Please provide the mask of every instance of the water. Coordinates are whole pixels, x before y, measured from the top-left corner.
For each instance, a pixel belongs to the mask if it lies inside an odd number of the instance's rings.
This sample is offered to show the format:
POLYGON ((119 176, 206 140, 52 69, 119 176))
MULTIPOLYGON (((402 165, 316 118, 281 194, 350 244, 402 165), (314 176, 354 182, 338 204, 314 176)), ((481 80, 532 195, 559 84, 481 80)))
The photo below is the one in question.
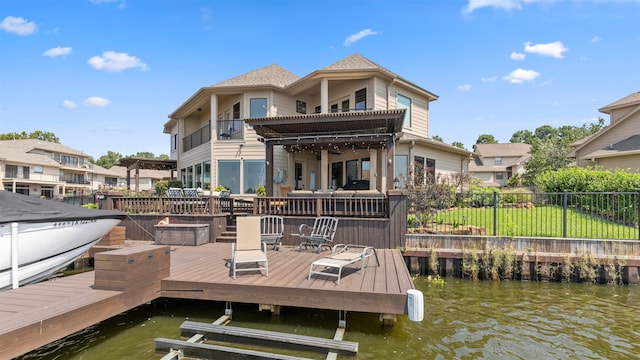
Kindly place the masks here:
MULTIPOLYGON (((617 359, 640 358, 640 287, 513 281, 494 282, 486 281, 475 283, 455 278, 447 278, 444 287, 430 286, 423 276, 415 280, 417 288, 425 293, 425 320, 421 323, 410 322, 406 316, 399 317, 398 323, 393 328, 382 328, 375 314, 348 313, 345 340, 359 342, 359 353, 356 357, 340 356, 338 358, 377 359, 617 359)), ((212 322, 225 312, 223 303, 187 300, 161 299, 149 305, 140 307, 25 355, 21 359, 157 359, 163 356, 155 354, 154 341, 156 337, 180 339, 179 325, 185 320, 212 322)), ((232 325, 332 338, 338 321, 337 312, 284 308, 280 317, 273 317, 267 312, 259 312, 256 305, 235 304, 232 325)), ((317 359, 324 359, 326 355, 308 352, 282 352, 317 359)))

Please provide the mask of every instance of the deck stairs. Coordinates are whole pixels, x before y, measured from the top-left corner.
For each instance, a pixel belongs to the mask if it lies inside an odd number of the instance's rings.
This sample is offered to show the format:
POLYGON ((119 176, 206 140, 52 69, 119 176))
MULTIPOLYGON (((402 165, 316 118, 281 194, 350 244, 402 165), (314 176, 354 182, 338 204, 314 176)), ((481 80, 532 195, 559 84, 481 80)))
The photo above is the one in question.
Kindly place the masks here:
POLYGON ((226 230, 222 231, 220 235, 216 237, 216 242, 227 243, 232 243, 236 241, 236 226, 227 226, 226 230))

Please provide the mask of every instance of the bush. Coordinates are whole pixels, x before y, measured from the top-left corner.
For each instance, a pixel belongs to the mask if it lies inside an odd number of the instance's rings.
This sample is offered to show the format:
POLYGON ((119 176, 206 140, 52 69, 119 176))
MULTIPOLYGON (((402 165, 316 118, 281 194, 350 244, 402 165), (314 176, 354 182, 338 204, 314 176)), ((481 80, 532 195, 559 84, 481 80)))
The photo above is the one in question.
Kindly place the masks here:
POLYGON ((169 188, 182 188, 183 186, 182 182, 178 180, 162 180, 157 182, 155 186, 156 194, 159 196, 164 196, 169 188))

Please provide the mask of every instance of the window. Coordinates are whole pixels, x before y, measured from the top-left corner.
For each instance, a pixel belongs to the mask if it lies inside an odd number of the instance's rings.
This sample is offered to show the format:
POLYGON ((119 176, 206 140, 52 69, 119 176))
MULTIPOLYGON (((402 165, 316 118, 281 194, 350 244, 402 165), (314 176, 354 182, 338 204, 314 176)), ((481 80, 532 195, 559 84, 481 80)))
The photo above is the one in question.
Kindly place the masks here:
POLYGON ((24 166, 22 167, 23 173, 23 179, 29 179, 30 171, 30 167, 24 166))
POLYGON ((211 165, 210 161, 208 161, 203 163, 203 189, 210 190, 211 184, 211 165))
POLYGON ((408 155, 396 155, 395 157, 394 176, 394 180, 397 179, 400 181, 400 187, 404 187, 404 184, 407 178, 408 170, 408 155))
POLYGON ((321 113, 321 106, 319 105, 314 108, 314 113, 319 114, 317 113, 321 113))
POLYGON ((5 177, 8 178, 17 178, 18 170, 17 166, 15 165, 5 165, 5 177))
POLYGON ((503 173, 496 173, 496 180, 502 180, 503 178, 503 173))
POLYGON ((298 100, 296 102, 296 111, 297 113, 306 114, 306 102, 305 102, 298 100))
POLYGON ((397 108, 400 109, 406 109, 403 125, 407 127, 411 127, 411 99, 400 94, 397 94, 397 108))
POLYGON ((233 119, 240 119, 240 104, 239 102, 235 104, 233 106, 233 119))
POLYGON ((338 104, 336 103, 337 104, 332 104, 330 107, 330 113, 337 113, 338 111, 338 104))
POLYGON ((355 109, 356 111, 361 110, 366 110, 367 108, 366 95, 366 87, 355 92, 355 109))
POLYGON ((255 118, 266 117, 267 115, 267 99, 265 98, 251 98, 250 101, 250 118, 255 118))
POLYGON ((266 172, 264 160, 243 160, 243 188, 245 194, 255 194, 258 186, 265 184, 265 176, 266 172))
POLYGON ((435 160, 419 156, 414 156, 414 168, 413 181, 417 184, 425 184, 426 180, 433 182, 435 181, 435 160))
POLYGON ((225 187, 233 193, 240 193, 240 160, 218 160, 218 179, 217 184, 225 187))
POLYGON ((361 161, 361 179, 370 180, 370 158, 363 158, 361 161))
POLYGON ((350 110, 349 105, 350 107, 350 102, 347 98, 347 100, 342 101, 342 111, 344 112, 348 112, 350 110))
POLYGON ((177 136, 178 136, 177 134, 173 134, 171 138, 171 150, 177 150, 178 145, 177 136))
POLYGON ((197 164, 193 167, 195 167, 194 187, 197 188, 202 188, 203 174, 202 164, 197 164))
POLYGON ((502 158, 500 157, 496 157, 494 161, 494 165, 502 165, 502 158))
POLYGON ((350 160, 346 161, 346 172, 347 182, 354 181, 359 179, 358 174, 358 160, 350 160))
POLYGON ((331 164, 331 188, 334 189, 338 189, 338 188, 343 186, 343 163, 341 162, 335 162, 331 164))
POLYGON ((43 167, 41 166, 36 165, 35 167, 34 165, 34 173, 43 173, 43 167))
POLYGON ((194 181, 194 170, 192 166, 190 166, 186 168, 186 181, 183 185, 186 187, 193 187, 194 181))

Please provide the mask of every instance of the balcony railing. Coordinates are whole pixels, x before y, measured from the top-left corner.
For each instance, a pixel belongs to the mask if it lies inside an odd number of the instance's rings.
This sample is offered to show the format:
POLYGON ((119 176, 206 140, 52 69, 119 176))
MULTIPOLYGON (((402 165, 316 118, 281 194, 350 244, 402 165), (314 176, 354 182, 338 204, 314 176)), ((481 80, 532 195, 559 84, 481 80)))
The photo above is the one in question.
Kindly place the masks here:
POLYGON ((244 125, 244 121, 240 119, 236 119, 232 120, 218 120, 217 124, 218 134, 218 140, 240 140, 244 139, 243 131, 244 125))
POLYGON ((188 135, 183 138, 183 151, 188 151, 207 142, 211 141, 211 129, 210 124, 207 125, 188 135))

